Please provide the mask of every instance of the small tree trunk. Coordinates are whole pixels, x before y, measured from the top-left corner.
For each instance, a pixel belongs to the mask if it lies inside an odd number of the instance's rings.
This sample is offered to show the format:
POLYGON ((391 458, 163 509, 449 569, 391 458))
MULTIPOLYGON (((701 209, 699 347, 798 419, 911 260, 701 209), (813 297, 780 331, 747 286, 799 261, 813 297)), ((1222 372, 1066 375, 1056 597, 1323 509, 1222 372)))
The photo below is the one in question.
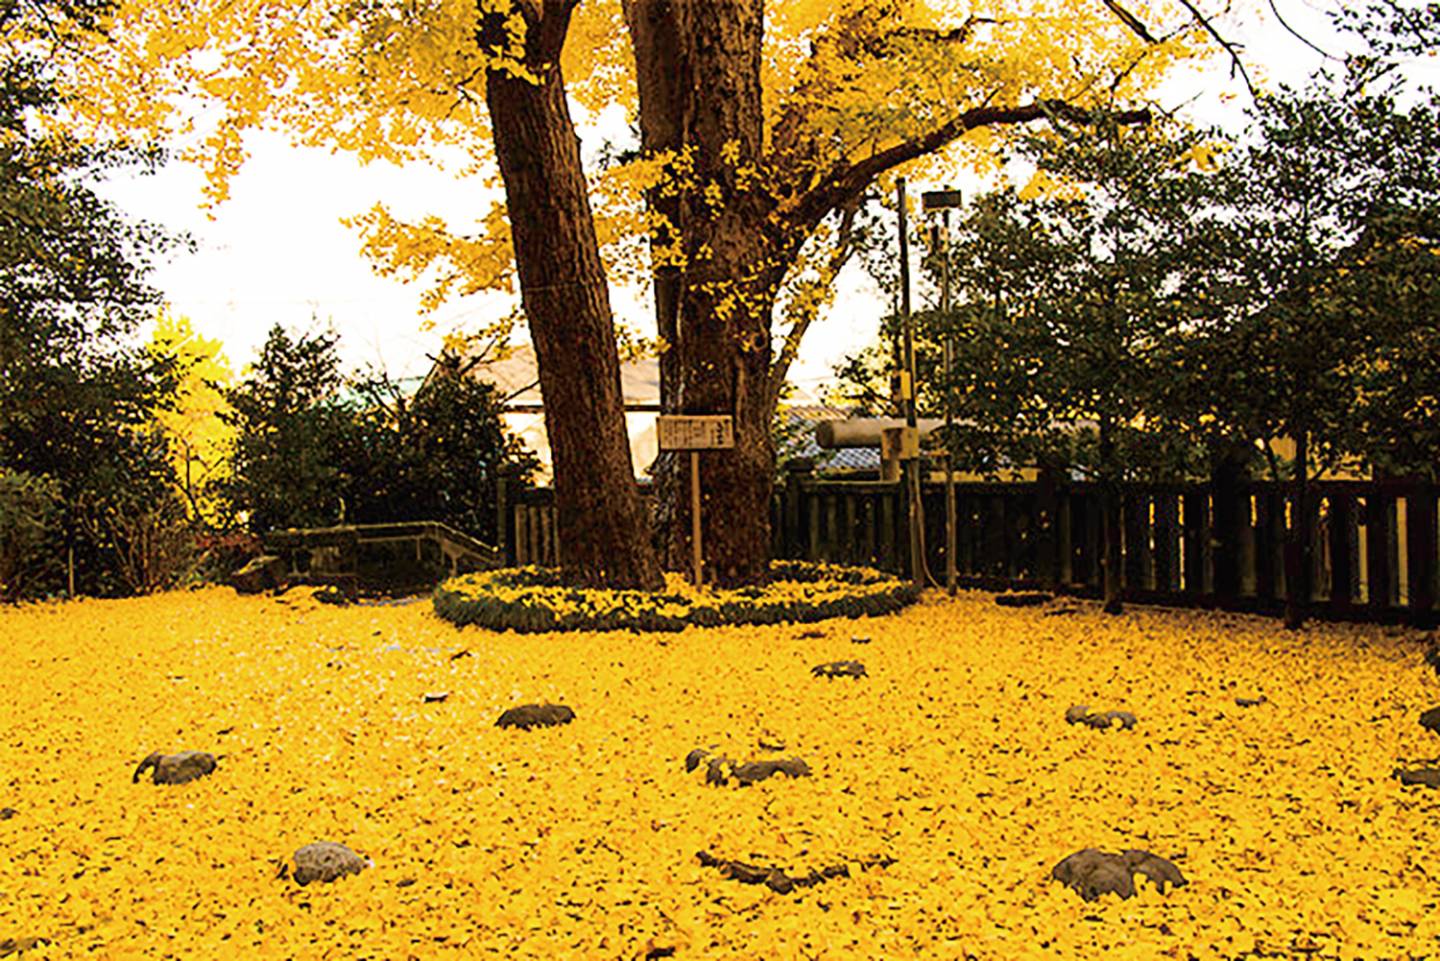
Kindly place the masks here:
POLYGON ((487 78, 487 103, 492 120, 497 157, 504 182, 524 305, 538 359, 546 427, 554 463, 557 516, 563 574, 568 583, 656 590, 664 583, 648 537, 642 504, 636 487, 625 424, 615 334, 576 135, 567 105, 556 45, 551 57, 536 57, 531 67, 541 80, 538 84, 492 71, 487 78))
POLYGON ((1121 536, 1122 516, 1122 501, 1113 466, 1114 444, 1111 424, 1102 417, 1099 429, 1099 457, 1101 473, 1103 554, 1102 559, 1103 611, 1108 614, 1117 615, 1123 612, 1123 595, 1122 572, 1123 559, 1121 536))
POLYGON ((1292 482, 1290 523, 1286 526, 1284 555, 1286 576, 1286 598, 1284 612, 1284 627, 1294 630, 1303 626, 1310 595, 1310 550, 1311 533, 1309 521, 1308 430, 1301 429, 1297 432, 1294 471, 1292 482))
MULTIPOLYGON (((649 157, 678 152, 682 148, 677 25, 672 0, 624 0, 623 7, 635 59, 642 150, 649 157)), ((650 239, 656 326, 662 345, 658 360, 660 409, 665 414, 679 413, 680 353, 678 347, 682 333, 679 318, 682 275, 680 267, 670 261, 670 250, 677 246, 681 223, 680 195, 672 184, 659 184, 646 190, 646 205, 657 221, 650 239)), ((678 511, 686 498, 681 457, 669 452, 660 452, 653 467, 652 540, 668 568, 680 570, 677 559, 668 550, 672 530, 681 523, 678 511)))

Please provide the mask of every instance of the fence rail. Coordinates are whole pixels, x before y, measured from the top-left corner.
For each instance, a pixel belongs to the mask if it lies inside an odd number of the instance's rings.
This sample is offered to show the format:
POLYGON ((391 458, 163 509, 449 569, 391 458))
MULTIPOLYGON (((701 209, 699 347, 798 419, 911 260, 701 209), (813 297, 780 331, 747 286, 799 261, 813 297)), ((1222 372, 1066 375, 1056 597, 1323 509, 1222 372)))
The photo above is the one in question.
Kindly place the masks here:
MULTIPOLYGON (((1440 579, 1440 487, 1423 481, 1320 481, 1310 486, 1308 517, 1297 517, 1288 485, 1272 482, 1121 485, 1122 583, 1126 600, 1274 614, 1281 612, 1288 591, 1283 553, 1287 525, 1298 524, 1311 545, 1307 613, 1333 619, 1436 624, 1440 579)), ((955 565, 961 585, 990 588, 1047 588, 1084 596, 1100 594, 1102 573, 1102 491, 1096 484, 1041 481, 1024 483, 963 483, 956 486, 957 539, 955 565)), ((871 481, 837 481, 795 474, 777 487, 771 510, 772 552, 777 557, 867 565, 908 575, 908 510, 902 485, 871 481)), ((554 565, 560 557, 551 490, 515 490, 502 509, 505 554, 510 563, 554 565)), ((924 556, 928 571, 944 580, 944 488, 926 484, 922 492, 924 556)))

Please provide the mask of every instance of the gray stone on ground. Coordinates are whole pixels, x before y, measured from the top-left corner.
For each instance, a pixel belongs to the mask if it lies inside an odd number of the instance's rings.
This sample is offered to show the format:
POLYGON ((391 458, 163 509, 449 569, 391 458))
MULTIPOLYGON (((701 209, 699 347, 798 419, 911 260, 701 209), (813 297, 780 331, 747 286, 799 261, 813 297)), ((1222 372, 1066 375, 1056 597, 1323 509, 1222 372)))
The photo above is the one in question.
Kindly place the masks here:
POLYGON ((285 562, 279 557, 268 555, 262 555, 252 559, 241 568, 230 575, 230 584, 240 594, 257 594, 264 591, 281 587, 285 583, 286 567, 285 562))
POLYGON ((846 660, 821 664, 812 668, 812 674, 817 677, 832 678, 846 677, 857 678, 868 676, 864 665, 858 661, 846 660))
POLYGON ((568 723, 576 717, 573 710, 567 706, 551 704, 533 705, 519 706, 506 710, 495 723, 497 727, 507 728, 514 727, 526 730, 535 727, 555 726, 568 723))
POLYGON ((810 776, 811 772, 806 762, 798 758, 770 759, 737 763, 728 758, 720 757, 710 757, 707 764, 706 783, 724 786, 732 781, 738 786, 749 786, 781 773, 793 778, 810 776))
POLYGON ((43 937, 21 937, 0 939, 0 958, 32 950, 43 945, 48 946, 53 943, 50 939, 43 937))
POLYGON ((156 784, 183 784, 212 773, 217 768, 217 759, 212 753, 198 751, 185 751, 172 755, 165 755, 155 751, 139 763, 132 777, 132 783, 137 782, 147 768, 153 768, 152 781, 156 784))
POLYGON ((294 880, 302 886, 315 881, 330 882, 349 874, 358 874, 368 866, 368 862, 343 844, 332 842, 315 842, 302 847, 294 853, 295 869, 294 880))
POLYGON ((1095 729, 1106 730, 1116 723, 1126 730, 1132 729, 1137 722, 1135 715, 1129 712, 1115 710, 1091 713, 1087 705, 1075 705, 1066 710, 1065 719, 1068 724, 1083 724, 1095 729))
POLYGON ((1135 894, 1134 874, 1142 874, 1149 878, 1163 895, 1167 885, 1179 887, 1188 883, 1179 870, 1172 862, 1145 851, 1131 849, 1118 854, 1109 853, 1088 847, 1065 858, 1052 869, 1051 877, 1072 888, 1086 901, 1092 901, 1107 893, 1117 894, 1122 898, 1130 898, 1135 894))
POLYGON ((1440 769, 1432 768, 1425 768, 1410 770, 1403 770, 1398 768, 1393 771, 1392 776, 1400 780, 1401 784, 1407 786, 1420 785, 1435 788, 1440 788, 1440 769))
POLYGON ((1435 733, 1440 734, 1440 707, 1436 707, 1422 713, 1419 720, 1421 726, 1435 733))
POLYGON ((1008 592, 995 595, 995 601, 999 606, 1010 607, 1025 607, 1040 606, 1052 600, 1053 595, 1045 592, 1008 592))

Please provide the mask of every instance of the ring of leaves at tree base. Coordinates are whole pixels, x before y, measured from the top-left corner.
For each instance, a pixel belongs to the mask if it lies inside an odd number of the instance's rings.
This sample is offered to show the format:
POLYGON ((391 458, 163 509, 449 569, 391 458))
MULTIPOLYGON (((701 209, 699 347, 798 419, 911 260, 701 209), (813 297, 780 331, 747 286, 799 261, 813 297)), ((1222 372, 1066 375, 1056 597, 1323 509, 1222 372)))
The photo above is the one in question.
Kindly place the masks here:
POLYGON ((667 591, 661 592, 572 588, 561 583, 559 570, 533 567, 513 568, 465 575, 445 582, 436 589, 433 603, 438 616, 455 624, 526 633, 590 630, 680 631, 686 627, 819 621, 826 618, 876 616, 895 612, 914 602, 920 592, 913 584, 873 569, 794 561, 778 561, 771 564, 771 583, 762 586, 694 593, 678 575, 667 575, 667 591))

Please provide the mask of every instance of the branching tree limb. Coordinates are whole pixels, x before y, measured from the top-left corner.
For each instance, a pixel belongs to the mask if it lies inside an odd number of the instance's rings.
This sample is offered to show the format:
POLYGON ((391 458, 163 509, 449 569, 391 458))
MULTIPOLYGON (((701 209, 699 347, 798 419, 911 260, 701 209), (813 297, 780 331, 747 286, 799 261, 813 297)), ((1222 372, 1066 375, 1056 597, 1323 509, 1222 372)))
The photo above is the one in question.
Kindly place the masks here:
MULTIPOLYGON (((818 305, 803 310, 796 316, 778 356, 772 365, 770 375, 770 390, 774 399, 771 403, 777 403, 790 369, 798 353, 803 337, 819 314, 818 305)), ((855 250, 853 239, 855 218, 861 203, 858 195, 843 207, 834 250, 822 268, 819 278, 814 282, 826 290, 830 287, 855 250)))
POLYGON ((1063 100, 1048 99, 1014 106, 996 106, 984 104, 963 112, 946 123, 920 136, 901 143, 837 170, 803 195, 787 216, 791 224, 812 230, 825 216, 856 198, 879 176, 900 165, 940 149, 973 129, 991 126, 1022 124, 1049 118, 1067 119, 1079 123, 1089 122, 1104 116, 1119 124, 1147 124, 1152 116, 1149 107, 1106 114, 1078 107, 1063 100))

